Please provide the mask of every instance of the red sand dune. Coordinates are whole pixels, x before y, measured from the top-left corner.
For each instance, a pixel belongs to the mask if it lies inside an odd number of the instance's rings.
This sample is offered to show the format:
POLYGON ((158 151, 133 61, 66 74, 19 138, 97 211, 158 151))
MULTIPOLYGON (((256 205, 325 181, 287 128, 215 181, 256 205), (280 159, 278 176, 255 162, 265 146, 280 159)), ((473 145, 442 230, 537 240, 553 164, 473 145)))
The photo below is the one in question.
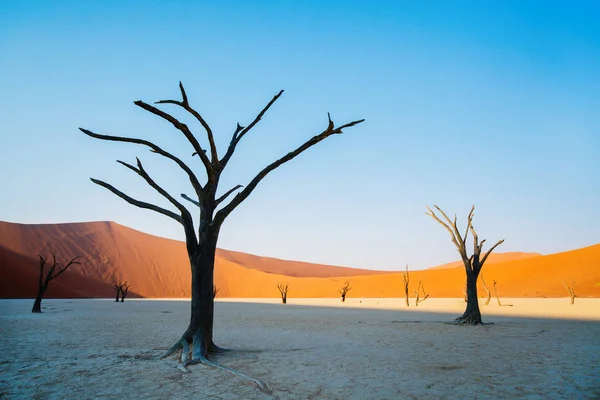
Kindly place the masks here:
MULTIPOLYGON (((150 235, 110 222, 69 223, 65 224, 29 225, 0 222, 0 297, 32 297, 31 287, 37 284, 37 255, 40 251, 55 252, 62 261, 77 255, 83 255, 84 263, 51 283, 48 297, 113 297, 112 284, 118 280, 127 280, 133 285, 131 290, 144 297, 190 297, 190 270, 184 243, 150 235), (81 281, 66 281, 76 277, 81 281)), ((402 273, 364 270, 280 260, 224 250, 220 250, 217 255, 214 281, 219 288, 219 297, 278 297, 277 282, 289 282, 289 297, 336 297, 338 288, 347 280, 352 285, 349 297, 402 297, 402 273)), ((562 286, 564 280, 576 282, 576 291, 580 297, 600 297, 600 250, 600 244, 586 248, 547 256, 519 257, 510 261, 492 263, 484 268, 484 274, 490 286, 493 280, 498 281, 499 295, 507 297, 563 297, 567 294, 562 286)), ((464 283, 464 271, 460 268, 446 268, 411 272, 411 288, 415 288, 420 279, 431 297, 461 297, 464 283)))

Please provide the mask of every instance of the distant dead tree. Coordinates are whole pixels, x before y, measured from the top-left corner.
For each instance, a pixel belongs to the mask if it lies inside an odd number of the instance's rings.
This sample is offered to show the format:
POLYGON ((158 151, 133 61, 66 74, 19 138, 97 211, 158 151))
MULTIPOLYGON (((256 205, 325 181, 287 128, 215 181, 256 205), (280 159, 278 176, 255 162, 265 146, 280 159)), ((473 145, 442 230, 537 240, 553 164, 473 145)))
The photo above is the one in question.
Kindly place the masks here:
POLYGON ((405 302, 406 306, 409 306, 409 284, 410 280, 409 273, 409 266, 407 262, 405 271, 403 274, 403 283, 405 295, 405 302))
POLYGON ((496 285, 497 283, 494 279, 493 284, 493 288, 495 296, 497 300, 499 306, 514 306, 511 304, 501 304, 501 303, 497 290, 496 285))
POLYGON ((216 285, 213 285, 213 299, 214 299, 219 291, 219 287, 218 289, 216 285))
MULTIPOLYGON (((193 190, 191 197, 182 192, 181 197, 199 208, 196 227, 192 212, 151 177, 139 158, 132 164, 122 161, 117 162, 141 177, 146 183, 168 201, 173 208, 169 209, 131 197, 107 182, 91 178, 92 182, 108 190, 133 206, 154 211, 174 220, 182 225, 185 236, 186 249, 191 269, 191 315, 187 328, 174 344, 163 356, 166 357, 180 351, 182 367, 200 363, 214 367, 220 367, 206 357, 210 354, 221 351, 213 339, 214 303, 213 295, 215 255, 219 235, 224 221, 241 203, 247 199, 265 177, 273 171, 329 137, 340 135, 347 129, 363 122, 362 119, 339 125, 334 124, 329 115, 326 127, 293 150, 264 167, 245 186, 237 185, 222 192, 218 191, 221 178, 225 169, 229 164, 239 144, 260 121, 282 94, 283 90, 276 94, 246 127, 238 123, 224 152, 219 156, 213 131, 201 113, 191 106, 184 86, 179 82, 180 100, 160 100, 153 105, 143 101, 135 101, 134 104, 171 125, 185 137, 191 146, 192 165, 152 142, 145 139, 99 134, 80 127, 81 132, 93 138, 106 141, 138 144, 149 148, 152 152, 172 161, 184 172, 193 190), (187 117, 197 123, 206 134, 206 140, 200 142, 187 123, 156 106, 156 104, 174 106, 187 112, 187 117), (196 172, 196 161, 203 165, 202 182, 196 172)), ((256 385, 264 389, 264 385, 253 379, 256 385)))
POLYGON ((574 280, 571 285, 570 287, 566 281, 564 281, 564 287, 567 292, 568 292, 570 299, 570 304, 573 305, 575 300, 576 295, 575 293, 574 280))
POLYGON ((347 294, 351 289, 349 282, 345 282, 341 289, 338 290, 338 291, 341 295, 342 302, 345 302, 345 299, 347 294))
POLYGON ((496 285, 497 285, 497 281, 495 280, 493 280, 493 286, 494 294, 497 300, 499 306, 502 306, 501 302, 498 295, 496 285))
POLYGON ((127 281, 117 281, 117 283, 113 284, 113 287, 116 293, 116 297, 115 302, 119 302, 120 296, 121 296, 121 292, 124 286, 127 285, 127 281))
POLYGON ((487 297, 485 302, 484 305, 489 305, 491 298, 491 292, 487 286, 484 279, 484 275, 482 273, 481 275, 481 279, 483 286, 484 290, 486 291, 487 297))
POLYGON ((421 302, 425 301, 428 297, 429 296, 426 292, 420 280, 419 279, 417 291, 415 291, 416 297, 415 305, 418 306, 420 302, 421 302), (422 291, 424 297, 421 300, 420 296, 420 292, 422 291))
POLYGON ((52 253, 53 260, 53 264, 44 276, 44 270, 47 259, 48 258, 39 254, 40 264, 40 269, 38 285, 38 292, 32 309, 32 313, 41 313, 41 306, 42 300, 50 282, 52 280, 56 278, 66 271, 71 265, 78 264, 82 264, 78 261, 75 261, 82 256, 73 257, 64 267, 60 268, 60 264, 56 260, 56 256, 52 253), (60 269, 55 273, 55 272, 58 267, 60 269))
POLYGON ((283 305, 287 303, 287 294, 289 289, 289 285, 287 283, 285 284, 281 283, 277 283, 277 287, 281 295, 283 305))
POLYGON ((452 221, 437 205, 433 205, 442 216, 443 221, 428 207, 428 215, 443 226, 450 233, 452 241, 460 254, 466 271, 467 301, 466 309, 462 316, 456 319, 456 323, 474 325, 482 323, 477 294, 477 280, 483 266, 488 257, 495 248, 505 241, 503 240, 499 241, 489 249, 485 255, 481 257, 482 250, 485 239, 480 242, 472 223, 474 212, 474 206, 472 207, 467 219, 467 226, 463 236, 457 228, 457 216, 452 221), (474 250, 471 256, 467 256, 466 243, 469 231, 472 233, 474 250))
POLYGON ((126 297, 128 293, 130 286, 127 282, 125 282, 121 289, 121 302, 124 302, 124 300, 126 297))

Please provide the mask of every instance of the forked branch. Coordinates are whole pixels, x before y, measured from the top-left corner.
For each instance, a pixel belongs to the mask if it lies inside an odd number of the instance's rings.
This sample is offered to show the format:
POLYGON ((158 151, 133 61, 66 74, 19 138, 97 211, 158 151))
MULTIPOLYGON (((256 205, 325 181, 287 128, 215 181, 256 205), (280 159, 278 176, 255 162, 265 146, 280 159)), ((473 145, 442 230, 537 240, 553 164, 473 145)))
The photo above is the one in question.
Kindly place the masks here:
POLYGON ((93 178, 90 178, 92 182, 107 189, 130 204, 140 208, 148 209, 159 213, 169 217, 173 219, 182 224, 183 224, 182 217, 171 211, 167 210, 163 208, 147 202, 140 201, 131 197, 120 191, 111 185, 103 181, 98 180, 93 178))
POLYGON ((167 158, 175 162, 179 167, 185 171, 194 190, 200 198, 203 188, 197 177, 193 172, 182 160, 149 141, 141 139, 98 134, 83 128, 79 128, 80 131, 93 138, 104 140, 138 144, 150 147, 151 151, 167 158))
MULTIPOLYGON (((220 225, 229 214, 243 201, 248 197, 260 182, 264 178, 271 172, 283 164, 293 159, 306 150, 332 135, 343 133, 343 129, 362 123, 365 119, 360 119, 334 128, 330 122, 327 129, 320 134, 314 136, 296 149, 277 160, 266 167, 255 176, 247 186, 232 199, 230 203, 217 212, 214 219, 216 224, 220 225)), ((245 129, 247 133, 248 128, 245 129)))
POLYGON ((134 102, 134 104, 155 115, 159 116, 172 124, 177 129, 182 132, 191 144, 195 151, 199 156, 205 167, 209 181, 213 182, 215 178, 215 170, 202 147, 201 146, 186 124, 182 123, 178 119, 167 113, 153 106, 142 101, 139 100, 134 102))
POLYGON ((180 80, 179 86, 182 96, 182 101, 172 100, 161 100, 156 102, 155 104, 174 104, 179 106, 183 108, 195 117, 203 127, 207 134, 208 139, 211 152, 211 160, 214 166, 219 162, 217 151, 212 130, 201 114, 194 109, 190 105, 184 88, 180 80))
POLYGON ((284 91, 282 89, 278 94, 274 96, 272 100, 265 106, 252 122, 251 124, 246 127, 242 127, 239 122, 230 142, 230 144, 226 153, 222 160, 220 162, 222 169, 226 166, 231 157, 235 151, 237 145, 242 138, 247 133, 261 120, 264 115, 269 109, 278 99, 282 95, 284 91))

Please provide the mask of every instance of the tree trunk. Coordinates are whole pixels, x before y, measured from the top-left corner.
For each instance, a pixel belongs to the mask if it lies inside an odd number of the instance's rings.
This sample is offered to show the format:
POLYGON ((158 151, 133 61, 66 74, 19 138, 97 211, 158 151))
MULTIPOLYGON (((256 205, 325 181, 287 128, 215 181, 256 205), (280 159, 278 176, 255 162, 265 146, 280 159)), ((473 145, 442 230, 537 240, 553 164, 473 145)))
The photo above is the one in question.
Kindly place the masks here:
POLYGON ((282 297, 282 304, 286 304, 287 302, 287 297, 288 296, 284 295, 282 297))
POLYGON ((346 295, 344 294, 342 294, 341 298, 342 296, 342 302, 345 302, 345 299, 346 295))
POLYGON ((205 358, 210 351, 215 348, 212 339, 213 334, 214 302, 213 292, 214 286, 214 264, 218 234, 206 240, 200 248, 197 257, 191 258, 192 280, 191 316, 189 325, 185 335, 187 342, 193 344, 194 360, 196 357, 196 353, 200 352, 200 355, 205 358))
POLYGON ((462 316, 456 319, 457 323, 461 324, 476 325, 482 323, 481 315, 479 307, 477 292, 477 275, 471 271, 467 271, 467 304, 466 309, 462 316))
POLYGON ((41 313, 41 303, 43 298, 44 292, 43 290, 39 290, 32 309, 32 313, 41 313))
POLYGON ((116 298, 115 302, 119 302, 119 294, 120 290, 117 290, 116 297, 116 298))

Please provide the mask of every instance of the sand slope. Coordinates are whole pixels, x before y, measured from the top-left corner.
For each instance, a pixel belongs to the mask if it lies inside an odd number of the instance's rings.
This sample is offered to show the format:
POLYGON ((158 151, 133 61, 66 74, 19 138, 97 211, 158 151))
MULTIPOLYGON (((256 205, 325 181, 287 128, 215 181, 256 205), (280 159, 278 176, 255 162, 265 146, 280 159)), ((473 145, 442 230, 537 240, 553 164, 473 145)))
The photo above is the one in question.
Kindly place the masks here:
MULTIPOLYGON (((0 270, 2 277, 0 297, 31 297, 32 278, 36 285, 37 255, 40 250, 49 253, 54 251, 61 260, 82 254, 84 260, 83 265, 74 267, 70 272, 88 280, 66 286, 77 289, 79 296, 112 296, 111 284, 118 280, 127 280, 133 285, 131 290, 144 297, 188 297, 190 293, 190 270, 184 243, 150 235, 110 222, 101 222, 31 225, 0 222, 0 270), (93 282, 104 282, 104 287, 90 287, 93 282)), ((289 283, 289 297, 335 297, 339 295, 337 291, 347 280, 353 286, 348 297, 401 297, 402 273, 362 270, 265 258, 226 250, 219 250, 216 261, 215 282, 219 289, 219 297, 278 297, 277 282, 289 283)), ((600 245, 547 256, 531 256, 525 253, 507 256, 511 261, 500 262, 502 255, 483 269, 490 288, 493 280, 499 281, 497 287, 500 295, 510 297, 565 297, 566 293, 562 286, 564 280, 576 282, 576 291, 580 297, 600 297, 600 252, 600 245)), ((462 268, 445 268, 411 272, 411 294, 416 288, 420 279, 431 297, 461 297, 464 283, 464 272, 462 268)), ((70 292, 49 292, 48 296, 66 297, 77 296, 70 292)))

